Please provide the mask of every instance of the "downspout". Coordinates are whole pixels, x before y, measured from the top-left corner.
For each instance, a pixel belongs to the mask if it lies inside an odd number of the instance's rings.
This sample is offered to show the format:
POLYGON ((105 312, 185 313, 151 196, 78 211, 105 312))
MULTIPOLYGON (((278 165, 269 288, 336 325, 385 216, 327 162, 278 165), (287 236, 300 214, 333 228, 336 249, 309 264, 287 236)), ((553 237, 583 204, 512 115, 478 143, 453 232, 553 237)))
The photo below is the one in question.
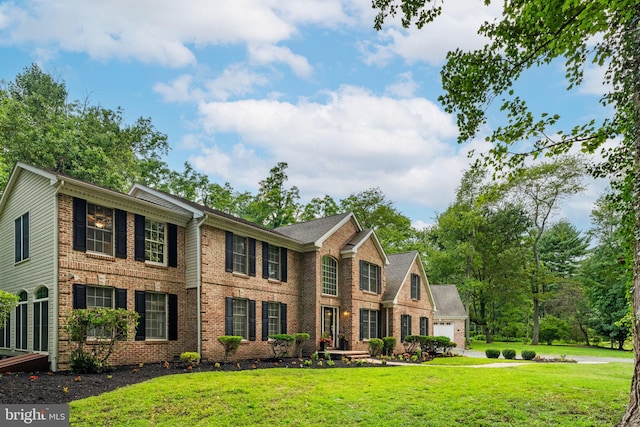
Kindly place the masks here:
POLYGON ((206 212, 201 220, 197 223, 196 234, 196 279, 197 301, 196 305, 197 313, 196 320, 197 318, 197 352, 202 358, 202 321, 201 298, 202 257, 201 244, 201 228, 207 217, 206 212))
POLYGON ((53 254, 54 258, 53 267, 53 298, 49 300, 52 301, 52 321, 53 335, 52 350, 50 353, 50 358, 51 370, 56 373, 57 369, 57 365, 59 344, 59 268, 59 246, 58 242, 59 224, 59 207, 58 196, 65 184, 64 180, 59 180, 54 195, 54 219, 53 223, 55 224, 53 235, 53 254))

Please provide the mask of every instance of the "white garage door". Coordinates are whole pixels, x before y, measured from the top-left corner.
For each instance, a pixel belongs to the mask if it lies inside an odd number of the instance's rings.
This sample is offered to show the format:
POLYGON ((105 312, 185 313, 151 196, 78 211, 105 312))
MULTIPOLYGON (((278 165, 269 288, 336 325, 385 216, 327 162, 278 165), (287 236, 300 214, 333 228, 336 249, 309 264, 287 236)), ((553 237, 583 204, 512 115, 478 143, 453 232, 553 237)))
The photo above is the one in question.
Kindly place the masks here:
POLYGON ((452 342, 454 339, 454 326, 452 322, 434 322, 434 336, 447 336, 452 342))

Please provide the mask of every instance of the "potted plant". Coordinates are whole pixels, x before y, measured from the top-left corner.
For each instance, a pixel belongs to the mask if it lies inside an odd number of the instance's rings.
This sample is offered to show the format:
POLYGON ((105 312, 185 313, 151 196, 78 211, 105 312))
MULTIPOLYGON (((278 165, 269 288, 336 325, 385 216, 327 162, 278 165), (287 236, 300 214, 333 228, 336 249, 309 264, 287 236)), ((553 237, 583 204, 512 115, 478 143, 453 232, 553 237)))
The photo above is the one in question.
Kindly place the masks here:
POLYGON ((322 334, 320 340, 320 351, 324 351, 327 346, 331 346, 332 345, 332 341, 329 334, 325 332, 325 333, 322 334))
POLYGON ((348 342, 346 338, 346 334, 342 333, 340 334, 339 335, 340 345, 340 349, 343 350, 347 350, 348 348, 348 342))

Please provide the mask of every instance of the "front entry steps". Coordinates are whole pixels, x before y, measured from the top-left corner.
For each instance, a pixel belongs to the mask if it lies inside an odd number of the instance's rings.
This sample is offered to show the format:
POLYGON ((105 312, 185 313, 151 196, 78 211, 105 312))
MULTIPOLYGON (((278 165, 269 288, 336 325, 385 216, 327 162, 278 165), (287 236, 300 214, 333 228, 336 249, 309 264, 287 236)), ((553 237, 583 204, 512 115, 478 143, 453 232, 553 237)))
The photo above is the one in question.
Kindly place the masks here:
POLYGON ((367 359, 371 357, 367 351, 349 350, 340 350, 328 349, 323 353, 329 353, 332 359, 337 359, 346 358, 350 360, 367 359))
POLYGON ((27 372, 44 371, 49 370, 49 366, 48 355, 36 353, 29 353, 10 357, 0 360, 0 373, 9 372, 27 372))

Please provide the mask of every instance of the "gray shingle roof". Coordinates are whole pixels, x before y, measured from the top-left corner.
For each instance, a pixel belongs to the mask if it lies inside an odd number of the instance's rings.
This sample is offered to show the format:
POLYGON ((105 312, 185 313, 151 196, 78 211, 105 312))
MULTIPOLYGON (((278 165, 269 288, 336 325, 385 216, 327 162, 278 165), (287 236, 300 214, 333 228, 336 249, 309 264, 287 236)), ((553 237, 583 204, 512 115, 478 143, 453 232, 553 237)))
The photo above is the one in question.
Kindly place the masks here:
POLYGON ((283 227, 276 228, 274 231, 286 236, 304 243, 312 243, 316 242, 323 237, 336 226, 342 222, 346 218, 353 214, 349 213, 344 213, 302 223, 288 225, 283 227))
POLYGON ((455 285, 431 285, 431 291, 435 301, 437 310, 435 314, 435 318, 449 317, 462 318, 466 318, 467 314, 465 310, 459 294, 455 285))
POLYGON ((386 269, 386 288, 383 297, 383 301, 393 300, 399 291, 403 282, 413 263, 417 255, 417 251, 407 252, 387 255, 389 260, 389 264, 386 269))

